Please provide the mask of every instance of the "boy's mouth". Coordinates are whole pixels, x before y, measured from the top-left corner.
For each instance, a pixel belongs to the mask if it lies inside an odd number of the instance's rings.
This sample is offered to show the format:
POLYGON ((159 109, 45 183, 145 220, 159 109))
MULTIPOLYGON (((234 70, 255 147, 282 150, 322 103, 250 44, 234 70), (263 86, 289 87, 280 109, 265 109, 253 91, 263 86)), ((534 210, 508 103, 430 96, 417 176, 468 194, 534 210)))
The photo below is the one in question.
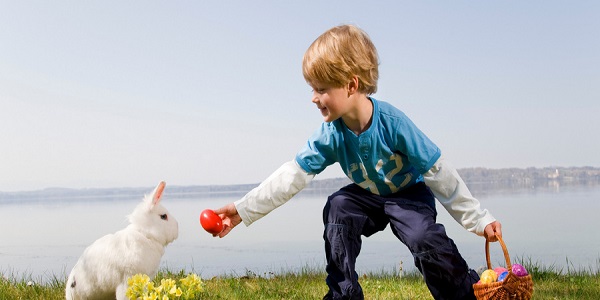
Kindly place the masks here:
POLYGON ((318 106, 318 108, 323 115, 326 115, 327 111, 327 108, 325 107, 318 106))

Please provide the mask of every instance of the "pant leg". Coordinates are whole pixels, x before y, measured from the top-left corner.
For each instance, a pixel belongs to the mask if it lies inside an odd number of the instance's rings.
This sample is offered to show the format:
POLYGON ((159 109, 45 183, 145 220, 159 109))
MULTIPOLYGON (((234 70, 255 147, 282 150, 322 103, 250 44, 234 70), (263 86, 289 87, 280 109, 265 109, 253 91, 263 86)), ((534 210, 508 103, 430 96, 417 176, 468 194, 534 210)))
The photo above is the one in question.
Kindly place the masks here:
POLYGON ((479 278, 473 270, 469 270, 468 266, 462 257, 453 241, 447 236, 443 225, 436 223, 436 209, 426 203, 430 202, 421 200, 434 197, 424 184, 418 184, 405 192, 388 199, 385 205, 385 213, 390 217, 390 224, 393 232, 409 249, 413 255, 415 264, 422 274, 429 289, 435 299, 475 299, 472 286, 479 278))
POLYGON ((355 263, 360 251, 362 242, 361 235, 369 236, 376 232, 384 229, 388 223, 383 208, 383 202, 374 197, 371 193, 355 185, 349 185, 329 197, 323 212, 323 220, 325 228, 323 237, 325 242, 327 281, 333 299, 364 299, 363 293, 358 281, 358 275, 355 270, 355 263))

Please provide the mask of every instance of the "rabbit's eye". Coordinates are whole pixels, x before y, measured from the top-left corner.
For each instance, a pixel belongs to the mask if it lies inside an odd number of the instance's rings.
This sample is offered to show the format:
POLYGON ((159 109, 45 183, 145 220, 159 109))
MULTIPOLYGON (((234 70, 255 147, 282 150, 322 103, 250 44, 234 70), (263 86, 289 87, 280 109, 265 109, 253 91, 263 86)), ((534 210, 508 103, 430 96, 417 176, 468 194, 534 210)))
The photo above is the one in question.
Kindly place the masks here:
POLYGON ((167 214, 163 214, 159 216, 161 217, 160 218, 163 220, 168 220, 168 218, 167 214))

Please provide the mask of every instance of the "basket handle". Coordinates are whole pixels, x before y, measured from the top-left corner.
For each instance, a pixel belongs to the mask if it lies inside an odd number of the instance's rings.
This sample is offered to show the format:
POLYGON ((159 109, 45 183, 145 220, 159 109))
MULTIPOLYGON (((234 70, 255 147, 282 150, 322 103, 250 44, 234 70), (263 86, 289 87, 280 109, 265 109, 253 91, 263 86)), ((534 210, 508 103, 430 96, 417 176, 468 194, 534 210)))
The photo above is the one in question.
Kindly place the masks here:
MULTIPOLYGON (((504 255, 506 263, 506 267, 509 272, 512 272, 512 267, 509 256, 508 251, 505 244, 503 240, 499 235, 495 233, 495 235, 497 238, 502 248, 504 255)), ((486 258, 488 269, 492 269, 490 258, 489 243, 488 239, 486 239, 485 248, 486 254, 486 258)))

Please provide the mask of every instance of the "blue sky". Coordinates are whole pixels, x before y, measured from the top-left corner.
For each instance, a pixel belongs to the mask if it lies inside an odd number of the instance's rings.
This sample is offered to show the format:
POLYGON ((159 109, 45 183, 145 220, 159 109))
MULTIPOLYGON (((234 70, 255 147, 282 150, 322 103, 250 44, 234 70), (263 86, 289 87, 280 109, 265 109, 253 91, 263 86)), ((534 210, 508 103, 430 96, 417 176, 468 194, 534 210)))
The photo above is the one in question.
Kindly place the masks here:
MULTIPOLYGON (((437 144, 456 167, 490 167, 600 166, 600 37, 600 2, 594 1, 354 1, 176 1, 0 1, 0 191, 30 190, 51 187, 87 188, 133 186, 152 186, 164 178, 168 185, 192 185, 258 183, 294 155, 323 120, 311 100, 311 90, 301 75, 301 56, 313 40, 328 28, 341 24, 355 24, 368 32, 378 49, 381 60, 379 90, 373 97, 392 103, 406 113, 437 144)), ((344 176, 336 164, 316 178, 344 176)))

